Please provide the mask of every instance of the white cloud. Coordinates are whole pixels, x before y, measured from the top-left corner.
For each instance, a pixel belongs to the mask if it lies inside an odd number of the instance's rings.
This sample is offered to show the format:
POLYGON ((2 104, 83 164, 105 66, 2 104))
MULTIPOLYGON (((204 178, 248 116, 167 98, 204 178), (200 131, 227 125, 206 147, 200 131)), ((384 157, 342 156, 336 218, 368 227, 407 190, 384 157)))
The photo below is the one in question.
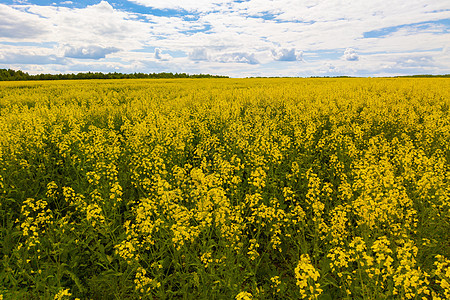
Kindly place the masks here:
POLYGON ((0 63, 7 64, 17 64, 24 65, 32 64, 37 65, 60 64, 64 64, 67 62, 64 58, 53 55, 41 55, 25 53, 24 54, 18 53, 0 53, 0 63))
POLYGON ((181 1, 175 0, 129 0, 132 2, 145 6, 152 7, 158 9, 179 9, 189 11, 204 11, 202 12, 211 11, 216 9, 220 9, 226 5, 230 5, 235 1, 229 0, 185 0, 181 1))
POLYGON ((155 59, 163 61, 168 61, 173 58, 172 57, 171 55, 166 53, 162 53, 162 50, 158 48, 155 48, 155 50, 154 55, 155 59))
POLYGON ((207 51, 205 48, 197 48, 190 52, 189 54, 189 58, 194 61, 206 61, 208 60, 208 56, 207 51))
POLYGON ((119 51, 119 49, 114 47, 104 47, 93 45, 88 45, 90 46, 78 47, 72 47, 70 46, 66 47, 64 55, 65 57, 83 59, 99 59, 104 58, 109 54, 114 53, 119 51))
MULTIPOLYGON (((150 26, 143 22, 133 19, 134 14, 114 9, 107 1, 102 1, 97 4, 81 8, 74 8, 50 6, 26 5, 19 5, 9 9, 0 20, 5 19, 7 25, 11 20, 15 20, 13 29, 7 29, 12 36, 18 36, 11 30, 16 30, 20 31, 23 26, 23 33, 30 35, 29 31, 35 35, 40 34, 35 40, 41 42, 49 41, 64 44, 69 44, 80 47, 87 45, 96 45, 100 44, 106 47, 114 47, 124 49, 134 49, 143 45, 143 40, 151 39, 150 26), (40 33, 42 31, 47 34, 40 33)), ((20 35, 18 39, 23 39, 20 35)), ((0 11, 6 11, 1 9, 0 5, 0 11)))
POLYGON ((344 54, 343 58, 348 61, 355 61, 359 60, 359 57, 355 50, 351 48, 347 48, 344 52, 344 54))
POLYGON ((450 33, 435 34, 424 32, 425 33, 419 32, 413 35, 408 34, 404 31, 398 31, 382 38, 376 38, 358 39, 354 41, 354 43, 361 53, 363 49, 368 52, 388 52, 421 51, 428 51, 444 47, 448 40, 450 40, 450 33))
POLYGON ((255 64, 259 64, 259 61, 256 59, 254 54, 242 52, 236 52, 234 53, 228 53, 222 54, 215 59, 217 61, 223 63, 238 63, 255 64))
POLYGON ((45 34, 50 32, 52 25, 50 22, 35 15, 14 9, 6 5, 0 4, 0 40, 6 40, 11 41, 18 40, 22 41, 25 40, 30 40, 40 38, 45 34))
POLYGON ((157 48, 155 50, 155 58, 158 59, 162 59, 161 53, 162 53, 161 49, 157 48))
POLYGON ((299 51, 294 48, 290 49, 276 49, 272 50, 272 55, 274 60, 279 61, 300 61, 302 60, 303 52, 299 51))

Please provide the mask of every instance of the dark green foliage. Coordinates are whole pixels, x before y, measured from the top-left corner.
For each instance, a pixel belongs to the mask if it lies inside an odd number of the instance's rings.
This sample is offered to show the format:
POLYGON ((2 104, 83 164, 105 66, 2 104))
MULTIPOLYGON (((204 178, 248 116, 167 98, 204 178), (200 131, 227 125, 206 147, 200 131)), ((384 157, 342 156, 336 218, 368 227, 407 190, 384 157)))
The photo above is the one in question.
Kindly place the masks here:
POLYGON ((183 78, 228 78, 228 76, 224 76, 205 74, 195 74, 191 75, 186 73, 173 73, 169 72, 155 73, 134 73, 128 74, 113 72, 115 73, 109 73, 93 72, 72 74, 42 74, 30 75, 27 73, 20 70, 16 71, 11 69, 0 69, 0 81, 13 81, 36 80, 66 80, 89 79, 160 79, 183 78))

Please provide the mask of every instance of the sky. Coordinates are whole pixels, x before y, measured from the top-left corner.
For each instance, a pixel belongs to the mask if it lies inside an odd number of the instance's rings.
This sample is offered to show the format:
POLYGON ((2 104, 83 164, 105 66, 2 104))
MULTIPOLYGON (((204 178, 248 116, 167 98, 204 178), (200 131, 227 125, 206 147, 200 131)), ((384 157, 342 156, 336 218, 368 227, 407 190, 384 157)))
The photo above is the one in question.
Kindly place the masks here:
POLYGON ((34 74, 41 73, 114 72, 130 73, 139 72, 147 73, 172 72, 195 74, 203 73, 236 77, 273 76, 388 76, 422 74, 450 74, 450 0, 235 0, 165 0, 51 1, 0 0, 0 68, 9 68, 34 74))

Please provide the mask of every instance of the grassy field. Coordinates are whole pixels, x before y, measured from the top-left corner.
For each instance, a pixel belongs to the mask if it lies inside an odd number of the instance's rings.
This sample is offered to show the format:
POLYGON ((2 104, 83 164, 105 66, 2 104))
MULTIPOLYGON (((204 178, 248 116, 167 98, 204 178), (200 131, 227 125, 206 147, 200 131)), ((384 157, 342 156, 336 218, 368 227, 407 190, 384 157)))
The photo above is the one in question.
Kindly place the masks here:
POLYGON ((62 81, 44 82, 0 82, 0 299, 346 299, 450 299, 450 79, 368 79, 223 79, 62 81))

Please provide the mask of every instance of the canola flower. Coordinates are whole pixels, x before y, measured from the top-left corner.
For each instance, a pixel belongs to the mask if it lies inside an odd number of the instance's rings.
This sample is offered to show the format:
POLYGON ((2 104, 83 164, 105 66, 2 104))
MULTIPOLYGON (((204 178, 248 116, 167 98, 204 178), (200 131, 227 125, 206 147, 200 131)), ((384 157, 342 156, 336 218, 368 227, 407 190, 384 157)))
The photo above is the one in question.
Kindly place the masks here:
POLYGON ((61 289, 54 297, 53 299, 56 300, 60 300, 70 298, 70 297, 72 294, 70 293, 70 289, 61 289))
POLYGON ((253 298, 252 294, 248 292, 240 292, 240 293, 236 295, 235 299, 238 300, 252 300, 253 298))
POLYGON ((311 262, 309 255, 303 254, 301 256, 297 266, 295 270, 296 285, 300 288, 300 293, 302 298, 315 299, 324 291, 320 287, 320 283, 316 283, 320 277, 320 273, 315 269, 311 262))
POLYGON ((450 81, 446 79, 368 79, 260 79, 65 81, 51 82, 0 82, 0 299, 44 298, 67 299, 127 298, 136 299, 194 298, 199 299, 314 299, 327 298, 450 299, 450 162, 450 81))

